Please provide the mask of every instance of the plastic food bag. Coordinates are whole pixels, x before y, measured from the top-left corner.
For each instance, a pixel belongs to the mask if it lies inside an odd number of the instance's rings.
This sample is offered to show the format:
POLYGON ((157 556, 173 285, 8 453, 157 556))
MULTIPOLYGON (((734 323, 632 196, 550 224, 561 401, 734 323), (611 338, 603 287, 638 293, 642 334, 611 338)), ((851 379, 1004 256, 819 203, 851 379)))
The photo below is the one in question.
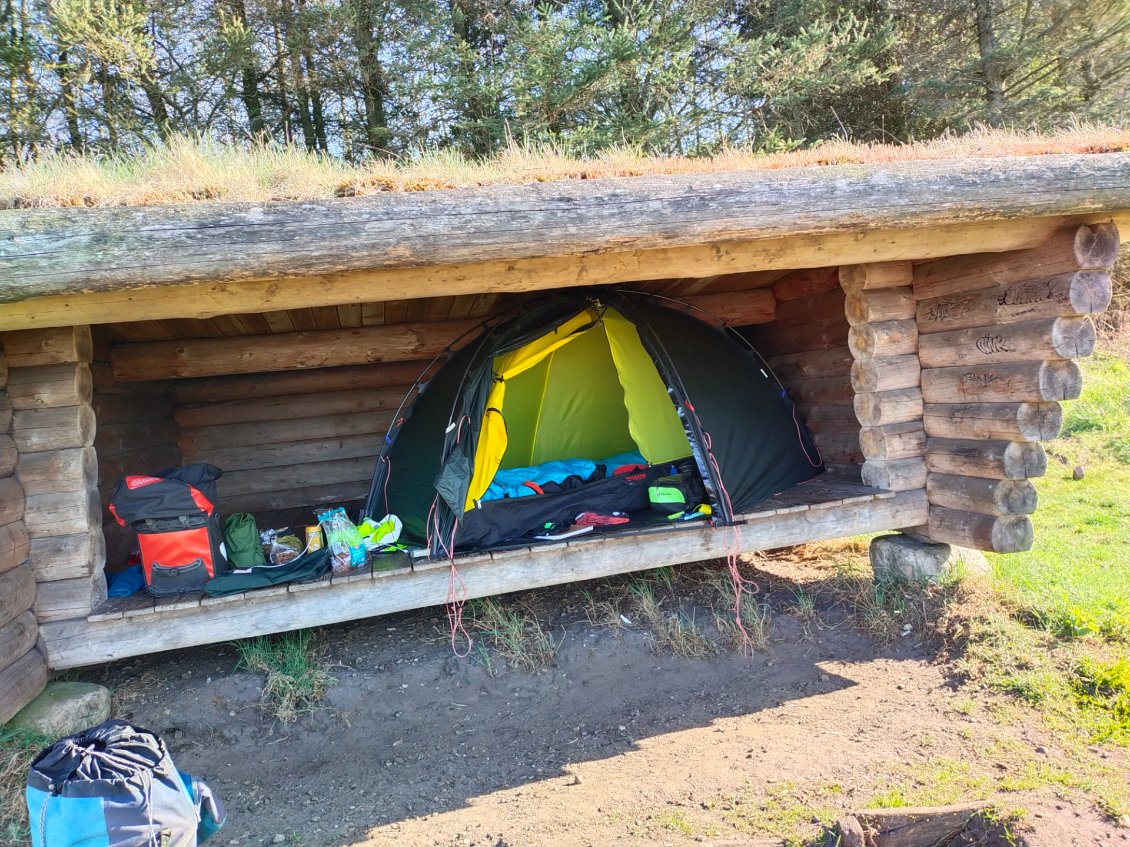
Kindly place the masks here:
POLYGON ((343 507, 336 507, 317 514, 320 523, 325 531, 326 540, 332 563, 333 572, 337 574, 348 573, 351 569, 363 566, 367 561, 367 554, 364 542, 356 527, 348 517, 343 507))

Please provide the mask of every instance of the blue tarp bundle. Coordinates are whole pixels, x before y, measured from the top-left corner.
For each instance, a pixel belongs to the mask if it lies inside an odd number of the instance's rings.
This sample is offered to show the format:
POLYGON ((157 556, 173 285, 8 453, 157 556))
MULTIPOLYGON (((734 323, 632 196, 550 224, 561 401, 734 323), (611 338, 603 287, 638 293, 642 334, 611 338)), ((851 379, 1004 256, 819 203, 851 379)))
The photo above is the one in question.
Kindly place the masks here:
POLYGON ((60 740, 37 756, 29 770, 26 793, 33 847, 194 847, 215 833, 224 823, 225 815, 221 803, 204 783, 176 770, 162 740, 150 732, 115 719, 60 740))

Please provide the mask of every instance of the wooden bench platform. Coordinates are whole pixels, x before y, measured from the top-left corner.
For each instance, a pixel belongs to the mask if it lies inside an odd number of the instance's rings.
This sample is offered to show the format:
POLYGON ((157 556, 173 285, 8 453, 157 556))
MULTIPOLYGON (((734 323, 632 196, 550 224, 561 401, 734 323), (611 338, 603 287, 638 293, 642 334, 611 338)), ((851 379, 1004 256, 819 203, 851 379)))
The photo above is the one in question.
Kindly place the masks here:
MULTIPOLYGON (((465 599, 583 580, 757 550, 922 524, 927 517, 924 491, 896 493, 867 487, 851 476, 827 474, 769 498, 749 511, 734 528, 715 528, 699 523, 671 524, 455 557, 465 599)), ((271 587, 220 597, 197 595, 155 599, 144 593, 103 602, 85 619, 48 623, 41 627, 52 668, 60 669, 171 649, 333 623, 441 604, 448 600, 451 562, 400 555, 381 558, 374 567, 352 575, 271 587)))

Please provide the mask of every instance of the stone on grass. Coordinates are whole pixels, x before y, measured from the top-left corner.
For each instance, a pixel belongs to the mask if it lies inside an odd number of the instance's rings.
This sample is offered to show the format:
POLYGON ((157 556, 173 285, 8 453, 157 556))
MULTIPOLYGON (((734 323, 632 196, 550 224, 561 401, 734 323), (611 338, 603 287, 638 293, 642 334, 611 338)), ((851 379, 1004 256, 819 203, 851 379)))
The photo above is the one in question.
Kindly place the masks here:
POLYGON ((111 699, 109 690, 103 686, 91 683, 71 681, 56 681, 48 683, 45 689, 8 722, 8 728, 20 729, 55 738, 71 735, 107 720, 110 715, 111 699))
POLYGON ((948 544, 923 542, 901 534, 877 536, 870 542, 869 557, 877 580, 938 581, 946 575, 952 547, 948 544))

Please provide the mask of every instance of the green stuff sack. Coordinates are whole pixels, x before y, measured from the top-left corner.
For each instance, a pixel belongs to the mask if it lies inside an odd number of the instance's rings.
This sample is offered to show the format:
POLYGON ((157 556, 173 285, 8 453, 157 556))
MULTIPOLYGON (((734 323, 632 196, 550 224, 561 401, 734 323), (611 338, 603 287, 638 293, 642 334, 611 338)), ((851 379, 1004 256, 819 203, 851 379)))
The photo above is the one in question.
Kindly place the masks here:
POLYGON ((648 497, 653 512, 666 517, 680 515, 693 509, 704 501, 705 490, 700 479, 695 474, 681 473, 658 478, 648 489, 648 497))
POLYGON ((260 542, 259 532, 253 515, 246 513, 233 513, 224 522, 223 535, 228 559, 232 567, 242 569, 264 565, 266 561, 260 542))

